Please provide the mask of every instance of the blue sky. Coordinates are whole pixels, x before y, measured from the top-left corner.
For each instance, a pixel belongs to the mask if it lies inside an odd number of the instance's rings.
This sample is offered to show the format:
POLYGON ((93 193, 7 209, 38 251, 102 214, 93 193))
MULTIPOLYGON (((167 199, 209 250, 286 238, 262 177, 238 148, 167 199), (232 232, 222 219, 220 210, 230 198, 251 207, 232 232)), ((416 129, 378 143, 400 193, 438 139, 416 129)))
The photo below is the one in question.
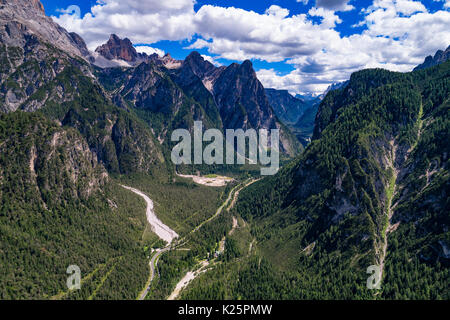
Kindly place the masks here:
POLYGON ((445 49, 450 43, 450 0, 444 0, 282 0, 272 1, 262 0, 254 1, 220 0, 100 0, 41 0, 48 14, 69 31, 77 32, 84 38, 91 50, 106 41, 111 33, 130 38, 139 50, 147 52, 170 53, 175 59, 182 59, 193 50, 197 50, 209 60, 218 65, 224 65, 248 59, 252 61, 259 78, 265 86, 286 89, 294 93, 322 92, 331 83, 347 80, 351 73, 363 68, 380 67, 398 71, 408 71, 438 49, 445 49), (74 5, 80 8, 80 15, 75 11, 66 9, 74 5))

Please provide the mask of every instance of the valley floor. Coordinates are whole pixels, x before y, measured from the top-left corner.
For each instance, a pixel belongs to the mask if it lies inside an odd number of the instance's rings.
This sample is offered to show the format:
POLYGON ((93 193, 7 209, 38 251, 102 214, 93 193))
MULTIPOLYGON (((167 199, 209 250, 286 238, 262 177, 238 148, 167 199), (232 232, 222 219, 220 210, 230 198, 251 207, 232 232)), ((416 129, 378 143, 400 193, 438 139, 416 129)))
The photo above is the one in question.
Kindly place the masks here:
MULTIPOLYGON (((140 196, 147 202, 147 216, 149 224, 152 226, 152 231, 162 240, 167 244, 161 249, 152 249, 152 255, 149 263, 150 273, 145 289, 139 295, 140 300, 144 299, 151 294, 152 289, 155 285, 154 282, 158 276, 158 283, 166 276, 159 271, 158 264, 164 254, 183 251, 190 252, 189 241, 193 234, 198 233, 206 225, 217 219, 223 212, 228 213, 237 201, 240 192, 258 180, 251 179, 233 187, 228 192, 227 198, 217 210, 214 215, 202 222, 187 234, 180 238, 177 233, 159 220, 154 211, 153 202, 147 195, 137 189, 121 185, 122 186, 140 196)), ((188 269, 184 276, 178 275, 182 278, 175 285, 171 285, 171 294, 167 296, 169 300, 173 300, 179 297, 180 293, 198 276, 206 272, 220 262, 218 258, 223 255, 225 250, 226 236, 219 241, 217 251, 208 253, 202 261, 201 256, 194 257, 196 261, 194 267, 188 269)), ((228 235, 232 234, 238 225, 237 219, 233 217, 231 223, 231 231, 228 231, 228 235)), ((226 178, 227 182, 233 180, 226 178)), ((207 237, 210 235, 204 234, 202 235, 207 237)))

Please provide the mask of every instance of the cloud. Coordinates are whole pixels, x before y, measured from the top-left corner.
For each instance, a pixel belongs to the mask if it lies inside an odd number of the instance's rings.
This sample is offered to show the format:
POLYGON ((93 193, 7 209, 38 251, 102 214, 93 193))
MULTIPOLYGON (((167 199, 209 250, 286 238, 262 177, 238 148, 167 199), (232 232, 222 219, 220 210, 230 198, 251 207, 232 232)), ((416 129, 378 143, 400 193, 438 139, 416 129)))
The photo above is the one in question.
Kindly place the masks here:
POLYGON ((323 27, 330 28, 334 28, 337 24, 342 23, 342 20, 332 11, 321 8, 313 8, 307 13, 311 16, 321 17, 323 18, 321 23, 323 27))
POLYGON ((218 67, 222 66, 222 64, 217 61, 216 62, 216 58, 208 55, 201 55, 205 60, 209 62, 218 67))
POLYGON ((189 38, 195 33, 194 26, 192 21, 195 14, 194 7, 194 0, 173 0, 169 1, 151 0, 130 0, 126 1, 116 0, 97 0, 97 4, 91 8, 91 12, 81 18, 76 14, 65 12, 58 17, 51 17, 59 24, 69 30, 76 32, 82 36, 91 50, 95 49, 99 45, 106 41, 111 33, 114 33, 121 37, 128 37, 133 43, 152 43, 162 40, 179 40, 189 38))
POLYGON ((319 8, 324 8, 329 10, 338 11, 349 11, 354 9, 354 6, 347 4, 351 1, 347 0, 316 0, 316 2, 315 6, 319 8))
MULTIPOLYGON (((347 4, 351 1, 349 0, 316 0, 315 3, 315 7, 318 8, 323 8, 328 10, 337 11, 349 11, 354 9, 354 6, 347 4)), ((307 0, 296 0, 296 2, 302 3, 306 5, 311 1, 307 0)))
MULTIPOLYGON (((122 37, 128 37, 135 43, 154 43, 160 40, 185 40, 197 34, 197 40, 189 45, 187 49, 207 49, 210 55, 206 55, 205 59, 217 64, 217 59, 237 60, 258 59, 269 62, 286 62, 296 69, 290 73, 283 75, 271 69, 258 70, 258 75, 263 84, 271 87, 288 89, 292 92, 312 91, 318 93, 327 88, 329 84, 348 79, 352 72, 365 68, 379 67, 397 71, 408 71, 423 61, 424 57, 438 50, 447 48, 450 42, 450 12, 444 9, 450 2, 446 0, 441 11, 430 12, 420 1, 406 0, 373 0, 373 5, 360 11, 361 20, 358 24, 364 31, 351 35, 341 35, 335 28, 344 21, 335 11, 352 10, 351 1, 316 0, 314 7, 304 14, 291 14, 289 10, 278 5, 272 5, 263 13, 236 8, 204 5, 194 12, 194 0, 153 1, 136 1, 103 0, 93 7, 90 13, 81 18, 67 12, 55 19, 66 28, 83 36, 91 49, 106 41, 110 33, 115 33, 122 37)), ((296 0, 307 5, 308 0, 296 0)), ((155 49, 150 46, 147 50, 155 49)))
POLYGON ((282 8, 276 5, 272 5, 266 10, 266 14, 275 16, 276 17, 280 18, 284 18, 288 16, 289 14, 289 10, 284 8, 282 8))
POLYGON ((322 78, 317 78, 312 76, 304 75, 297 71, 294 71, 286 75, 281 75, 273 69, 261 69, 256 72, 258 78, 264 86, 264 87, 290 91, 292 93, 299 93, 316 92, 321 93, 326 90, 331 83, 330 79, 322 78))
POLYGON ((188 48, 194 49, 207 48, 211 53, 218 54, 223 58, 233 60, 244 60, 250 58, 254 58, 272 62, 282 61, 289 57, 312 54, 320 49, 334 37, 339 37, 336 31, 328 29, 325 24, 315 24, 309 20, 306 14, 295 15, 288 17, 288 12, 280 10, 281 8, 273 6, 263 14, 232 7, 226 8, 208 5, 200 8, 194 19, 197 33, 203 37, 188 48))
POLYGON ((265 85, 277 88, 286 88, 290 90, 299 92, 307 90, 318 92, 324 89, 323 82, 343 81, 349 78, 352 72, 365 68, 379 67, 395 71, 409 71, 416 65, 422 62, 425 56, 434 53, 437 49, 446 49, 450 42, 450 32, 448 28, 450 24, 450 13, 446 11, 438 11, 432 14, 420 3, 416 1, 389 1, 375 0, 373 5, 365 11, 364 19, 361 24, 367 26, 367 30, 360 34, 336 38, 314 54, 294 57, 287 61, 297 68, 289 74, 282 76, 271 70, 260 70, 258 74, 265 85))
POLYGON ((166 54, 165 53, 163 50, 149 46, 145 46, 144 45, 140 46, 135 46, 137 52, 141 53, 145 53, 150 56, 151 55, 156 53, 157 54, 161 57, 162 57, 166 54))

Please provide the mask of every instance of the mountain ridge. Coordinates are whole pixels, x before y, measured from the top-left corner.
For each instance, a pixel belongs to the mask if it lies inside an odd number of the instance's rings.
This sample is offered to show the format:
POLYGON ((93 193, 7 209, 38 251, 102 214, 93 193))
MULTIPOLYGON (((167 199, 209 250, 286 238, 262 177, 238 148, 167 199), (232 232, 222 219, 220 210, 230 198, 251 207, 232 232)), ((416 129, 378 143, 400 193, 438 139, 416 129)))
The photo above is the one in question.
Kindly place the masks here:
MULTIPOLYGON (((282 138, 281 147, 283 153, 289 156, 294 156, 302 149, 301 145, 287 127, 280 123, 268 101, 263 87, 259 80, 251 62, 247 60, 240 64, 234 63, 229 66, 217 67, 207 61, 198 52, 193 51, 182 61, 175 61, 168 55, 163 57, 155 56, 138 62, 135 67, 118 72, 113 80, 110 76, 112 70, 107 68, 98 72, 100 79, 108 82, 112 81, 116 84, 109 89, 118 90, 120 85, 125 84, 118 92, 123 99, 142 112, 150 112, 150 117, 155 117, 155 113, 160 112, 167 115, 167 119, 154 121, 153 127, 160 141, 167 142, 167 135, 175 128, 192 129, 193 121, 200 120, 204 122, 205 128, 232 129, 280 129, 282 138), (180 117, 179 112, 185 115, 180 117)), ((132 45, 127 41, 127 46, 132 45)))
MULTIPOLYGON (((442 279, 448 275, 448 257, 444 252, 449 243, 449 172, 448 143, 449 127, 450 61, 434 67, 404 74, 378 69, 363 70, 353 74, 346 88, 329 92, 319 107, 314 139, 303 154, 292 163, 282 169, 278 175, 256 183, 242 193, 237 210, 246 219, 256 224, 257 231, 262 233, 257 239, 262 251, 274 254, 263 256, 275 264, 280 257, 278 251, 295 255, 295 260, 285 268, 298 270, 299 274, 317 272, 319 285, 308 282, 307 286, 313 288, 310 295, 298 290, 292 297, 336 299, 361 297, 368 300, 372 296, 365 287, 365 271, 371 264, 380 266, 383 280, 379 298, 388 299, 427 297, 448 299, 442 283, 433 281, 434 277, 442 279), (411 293, 410 287, 423 282, 422 288, 433 288, 432 291, 420 290, 411 293), (289 238, 295 225, 298 237, 289 238), (402 268, 406 268, 410 278, 404 283, 405 274, 402 268), (305 249, 300 253, 293 250, 294 245, 305 249), (335 290, 335 283, 339 283, 339 290, 335 290), (333 265, 332 269, 327 266, 327 261, 333 265), (286 244, 280 239, 289 239, 286 244)), ((305 281, 302 277, 287 273, 286 277, 292 281, 305 281)))
POLYGON ((300 99, 293 96, 286 90, 279 90, 268 88, 266 88, 265 91, 271 105, 280 120, 287 124, 293 124, 297 123, 300 118, 304 113, 310 106, 305 100, 300 99))
POLYGON ((450 44, 445 51, 441 50, 437 51, 434 56, 429 56, 425 59, 424 63, 414 68, 414 71, 429 68, 445 62, 450 59, 450 44))

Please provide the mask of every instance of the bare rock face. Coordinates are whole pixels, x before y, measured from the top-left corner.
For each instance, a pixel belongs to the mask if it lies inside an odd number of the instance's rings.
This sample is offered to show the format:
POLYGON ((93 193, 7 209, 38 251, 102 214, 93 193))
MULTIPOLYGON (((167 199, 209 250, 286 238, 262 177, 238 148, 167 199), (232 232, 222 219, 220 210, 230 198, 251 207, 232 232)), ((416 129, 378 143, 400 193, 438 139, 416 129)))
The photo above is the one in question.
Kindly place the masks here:
POLYGON ((60 81, 58 85, 52 86, 48 84, 60 76, 64 70, 72 66, 78 67, 85 76, 92 78, 92 74, 87 63, 79 58, 82 57, 88 60, 90 54, 83 39, 75 33, 69 33, 47 17, 40 1, 36 0, 0 0, 0 58, 2 62, 0 69, 0 112, 8 112, 17 110, 34 111, 41 108, 49 100, 59 104, 73 99, 75 94, 69 92, 77 88, 76 84, 69 86, 62 85, 60 81))
POLYGON ((44 7, 40 1, 38 0, 30 0, 26 1, 16 0, 0 0, 0 4, 3 5, 9 5, 14 4, 23 6, 26 8, 30 8, 34 11, 41 13, 43 15, 45 15, 45 11, 44 7))
POLYGON ((79 49, 83 56, 86 57, 90 56, 90 52, 89 51, 84 40, 78 34, 74 32, 69 33, 70 36, 79 49))
POLYGON ((169 69, 177 69, 182 65, 182 61, 175 60, 168 54, 162 57, 155 53, 149 56, 145 53, 138 53, 132 43, 128 38, 122 39, 113 33, 106 43, 98 47, 95 51, 95 61, 92 63, 101 68, 126 67, 135 67, 144 62, 150 62, 159 66, 163 66, 169 69))
POLYGON ((39 0, 0 0, 0 42, 9 46, 23 47, 30 36, 35 36, 48 42, 60 49, 66 52, 79 57, 88 58, 89 53, 83 40, 78 36, 76 39, 63 28, 54 22, 51 18, 46 16, 44 8, 42 4, 39 0))
POLYGON ((138 59, 139 55, 128 38, 122 40, 116 35, 112 34, 109 39, 107 43, 97 48, 96 52, 100 54, 107 59, 110 60, 120 59, 129 62, 134 62, 138 59))

